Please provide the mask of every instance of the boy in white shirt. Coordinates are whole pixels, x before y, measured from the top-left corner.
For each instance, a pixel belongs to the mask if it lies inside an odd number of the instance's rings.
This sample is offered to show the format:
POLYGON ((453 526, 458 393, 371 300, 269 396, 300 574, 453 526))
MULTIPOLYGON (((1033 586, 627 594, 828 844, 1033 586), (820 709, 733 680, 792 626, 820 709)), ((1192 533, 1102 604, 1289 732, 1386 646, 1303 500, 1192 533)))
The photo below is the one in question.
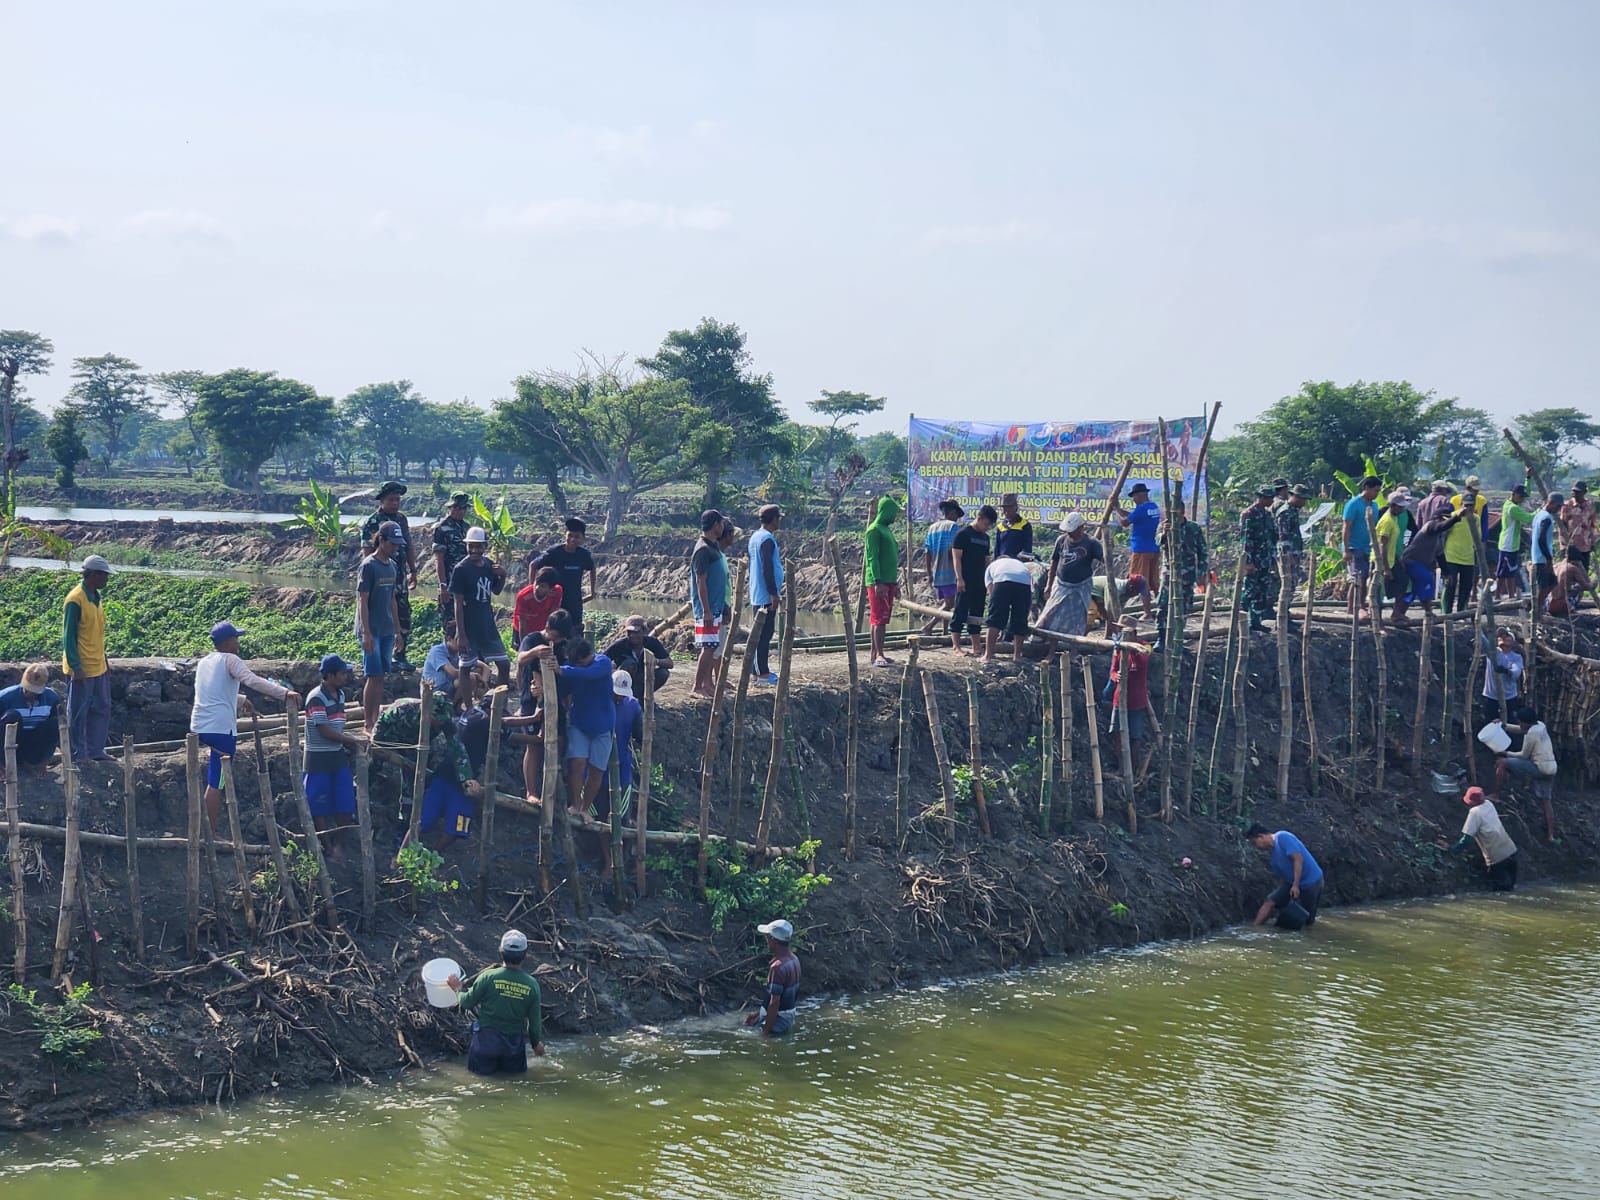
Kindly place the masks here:
POLYGON ((300 696, 278 684, 255 675, 238 655, 241 632, 228 621, 214 625, 211 636, 215 650, 200 660, 195 672, 194 697, 190 728, 210 750, 205 797, 206 809, 213 833, 219 825, 221 799, 222 759, 234 757, 237 744, 237 718, 240 711, 248 715, 253 712, 248 700, 240 697, 241 684, 273 699, 300 702, 300 696))

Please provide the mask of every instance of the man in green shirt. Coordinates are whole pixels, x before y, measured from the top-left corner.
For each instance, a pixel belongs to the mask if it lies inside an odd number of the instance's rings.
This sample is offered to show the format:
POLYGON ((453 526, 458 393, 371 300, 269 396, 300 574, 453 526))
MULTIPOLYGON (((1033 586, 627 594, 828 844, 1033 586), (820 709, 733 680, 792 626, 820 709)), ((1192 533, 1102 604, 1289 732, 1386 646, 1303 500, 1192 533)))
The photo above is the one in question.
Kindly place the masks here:
POLYGON ((1503 507, 1499 519, 1498 560, 1495 573, 1497 598, 1514 598, 1522 594, 1524 587, 1521 564, 1522 531, 1532 524, 1536 513, 1522 506, 1527 494, 1524 485, 1519 484, 1512 488, 1510 497, 1503 507))
POLYGON ((868 595, 870 659, 874 667, 887 667, 893 664, 884 652, 886 627, 889 623, 898 592, 899 552, 894 525, 902 510, 899 502, 894 496, 886 495, 879 500, 876 513, 866 530, 864 542, 864 584, 868 595))
POLYGON ((467 1060, 467 1068, 478 1075, 527 1072, 527 1051, 530 1041, 536 1056, 544 1056, 540 986, 532 975, 521 969, 529 945, 525 934, 513 928, 503 935, 500 944, 500 965, 482 970, 465 990, 460 976, 452 974, 445 982, 459 994, 459 1004, 462 1009, 476 1010, 467 1060))

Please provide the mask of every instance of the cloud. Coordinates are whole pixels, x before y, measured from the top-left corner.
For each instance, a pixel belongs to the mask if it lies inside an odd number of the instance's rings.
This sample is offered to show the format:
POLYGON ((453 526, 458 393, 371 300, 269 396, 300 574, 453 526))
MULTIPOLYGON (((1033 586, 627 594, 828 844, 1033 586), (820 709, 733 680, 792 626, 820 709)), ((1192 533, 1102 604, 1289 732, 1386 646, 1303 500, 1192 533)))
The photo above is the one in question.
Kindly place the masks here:
POLYGON ((125 217, 118 224, 118 231, 127 236, 177 242, 202 243, 221 243, 235 240, 235 233, 221 222, 208 214, 192 210, 149 210, 125 217))
POLYGON ((370 239, 411 240, 415 235, 415 229, 406 221, 387 209, 381 209, 372 213, 360 228, 361 235, 370 239))
POLYGON ((922 241, 925 247, 977 246, 1001 246, 1041 241, 1048 233, 1048 227, 1039 222, 1014 220, 994 224, 934 226, 923 232, 922 241))
POLYGON ((727 210, 713 205, 678 206, 648 201, 602 201, 566 198, 518 207, 498 206, 487 210, 477 224, 488 233, 533 235, 650 230, 673 233, 682 232, 708 233, 723 229, 731 219, 727 210))
POLYGON ((1554 265, 1600 263, 1600 235, 1588 230, 1456 223, 1433 223, 1416 220, 1379 226, 1362 227, 1326 233, 1314 239, 1315 245, 1343 253, 1353 251, 1379 255, 1394 255, 1417 250, 1442 249, 1498 269, 1522 270, 1554 265))
POLYGON ((65 245, 78 240, 82 234, 81 226, 76 219, 47 215, 30 215, 12 220, 0 219, 0 235, 16 240, 49 245, 65 245))
POLYGON ((653 164, 660 156, 658 139, 653 128, 648 124, 622 129, 584 124, 568 126, 554 138, 556 151, 591 157, 613 167, 638 167, 653 164))

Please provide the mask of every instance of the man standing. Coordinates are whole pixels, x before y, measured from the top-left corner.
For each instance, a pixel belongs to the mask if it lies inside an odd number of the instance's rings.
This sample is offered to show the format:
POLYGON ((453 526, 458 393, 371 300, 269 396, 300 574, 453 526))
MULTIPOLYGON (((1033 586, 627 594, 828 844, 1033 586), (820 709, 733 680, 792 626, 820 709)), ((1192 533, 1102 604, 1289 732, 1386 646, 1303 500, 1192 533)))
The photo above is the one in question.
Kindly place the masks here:
POLYGON ((405 484, 390 479, 379 488, 377 510, 367 518, 362 529, 362 539, 365 553, 374 550, 383 525, 391 523, 399 527, 400 547, 404 552, 399 564, 402 569, 395 591, 396 625, 393 641, 393 663, 409 669, 406 653, 412 622, 409 591, 417 585, 416 549, 412 543, 407 516, 401 511, 401 498, 408 491, 405 484))
POLYGON ((1153 595, 1161 581, 1160 547, 1156 537, 1162 518, 1160 507, 1151 500, 1148 486, 1140 481, 1129 490, 1129 497, 1135 506, 1125 515, 1118 503, 1114 509, 1122 526, 1130 531, 1130 575, 1141 575, 1148 582, 1143 601, 1146 620, 1154 620, 1153 595))
POLYGON ((405 546, 404 532, 397 522, 385 522, 377 531, 372 552, 363 559, 358 569, 358 598, 356 628, 362 649, 364 725, 369 736, 375 727, 383 701, 384 677, 390 669, 399 621, 399 570, 395 558, 397 551, 405 546))
MULTIPOLYGON (((345 687, 352 669, 337 653, 324 656, 320 664, 321 683, 307 695, 305 703, 305 729, 303 786, 316 831, 355 825, 357 811, 354 778, 349 756, 363 750, 367 739, 345 731, 345 687)), ((343 846, 337 839, 324 842, 335 862, 343 860, 343 846)))
POLYGON ((1595 585, 1578 560, 1569 557, 1557 563, 1554 569, 1555 586, 1549 598, 1548 611, 1552 616, 1567 616, 1575 612, 1580 605, 1584 592, 1594 589, 1595 585))
POLYGON ((1257 849, 1269 854, 1272 870, 1283 882, 1264 901, 1253 922, 1256 927, 1264 925, 1275 909, 1287 906, 1292 899, 1308 913, 1304 925, 1308 928, 1315 922, 1322 894, 1324 874, 1314 857, 1297 836, 1286 830, 1272 832, 1259 823, 1253 823, 1246 831, 1246 839, 1257 849))
POLYGON ((1532 520, 1532 537, 1531 560, 1535 584, 1534 613, 1544 612, 1546 601, 1557 585, 1554 569, 1556 558, 1555 533, 1557 518, 1565 499, 1561 492, 1551 492, 1532 520))
POLYGON ((32 663, 25 668, 19 683, 0 691, 0 733, 7 724, 17 724, 16 758, 19 765, 38 777, 44 776, 59 746, 58 710, 61 702, 60 694, 48 686, 49 669, 44 663, 32 663))
POLYGON ((1359 493, 1344 505, 1342 520, 1342 551, 1350 582, 1347 600, 1347 612, 1365 617, 1364 605, 1370 576, 1372 547, 1369 515, 1375 523, 1377 516, 1376 497, 1383 483, 1378 477, 1369 475, 1362 480, 1359 493))
POLYGON ((1286 504, 1291 494, 1290 482, 1284 477, 1276 477, 1271 482, 1274 496, 1273 509, 1275 514, 1282 505, 1286 504))
POLYGON ((1444 552, 1445 597, 1443 611, 1447 613, 1466 610, 1472 603, 1477 576, 1478 548, 1487 546, 1489 533, 1486 497, 1481 494, 1479 476, 1471 475, 1466 478, 1464 492, 1451 500, 1453 509, 1470 513, 1470 517, 1453 526, 1446 537, 1444 552))
POLYGON ((1400 565, 1400 555, 1410 518, 1409 512, 1405 506, 1407 497, 1397 489, 1386 498, 1385 509, 1377 520, 1375 528, 1379 542, 1374 555, 1374 569, 1379 571, 1388 597, 1397 600, 1404 595, 1406 584, 1405 574, 1400 565))
POLYGON ((473 526, 466 534, 468 556, 452 571, 450 589, 454 600, 458 645, 457 704, 464 709, 470 703, 469 682, 470 669, 480 661, 492 664, 497 670, 499 687, 509 683, 509 659, 497 627, 492 597, 504 590, 506 571, 487 557, 487 535, 483 529, 473 526))
POLYGON ((1565 559, 1579 564, 1587 575, 1591 568, 1591 553, 1597 538, 1597 518, 1595 502, 1588 497, 1588 484, 1580 479, 1572 483, 1572 495, 1562 506, 1560 517, 1566 544, 1565 559))
POLYGON ((1240 524, 1245 578, 1240 602, 1250 613, 1249 630, 1264 630, 1266 622, 1274 617, 1280 594, 1280 583, 1277 558, 1278 534, 1277 523, 1271 510, 1275 490, 1269 485, 1262 485, 1257 489, 1255 502, 1241 514, 1240 524))
POLYGON ((109 666, 105 648, 105 617, 101 596, 111 573, 108 561, 100 555, 89 555, 83 562, 81 582, 70 590, 63 603, 63 670, 68 676, 68 702, 71 751, 75 761, 106 761, 110 757, 105 750, 111 707, 109 666))
POLYGON ((988 532, 998 515, 991 506, 983 505, 971 523, 959 529, 952 543, 952 557, 955 569, 957 593, 952 617, 949 625, 952 647, 957 653, 977 657, 980 652, 980 623, 984 614, 986 595, 986 573, 990 550, 988 532), (971 641, 971 651, 962 650, 961 637, 964 626, 971 641))
POLYGON ((776 683, 778 675, 770 670, 770 653, 784 580, 784 571, 780 548, 775 535, 782 523, 782 511, 777 504, 767 504, 758 511, 759 528, 748 538, 748 597, 752 610, 752 620, 760 630, 747 648, 749 659, 748 669, 754 678, 763 682, 776 683), (767 609, 764 619, 754 615, 760 609, 767 609))
POLYGON ((1496 566, 1497 598, 1512 598, 1521 595, 1524 587, 1521 566, 1522 531, 1534 521, 1534 513, 1522 506, 1527 494, 1526 489, 1521 483, 1513 487, 1509 498, 1501 510, 1499 521, 1498 561, 1496 566))
POLYGON ((522 969, 528 947, 527 935, 513 928, 500 938, 500 963, 479 973, 466 990, 460 977, 452 974, 445 982, 459 994, 459 1007, 476 1012, 467 1059, 467 1069, 478 1075, 526 1073, 528 1048, 531 1042, 534 1056, 543 1056, 541 991, 536 978, 522 969))
MULTIPOLYGON (((1130 752, 1134 766, 1138 761, 1138 751, 1146 732, 1149 715, 1148 679, 1149 656, 1141 650, 1119 648, 1113 652, 1110 678, 1113 684, 1110 732, 1115 735, 1121 729, 1122 687, 1127 686, 1127 714, 1130 752)), ((1137 620, 1130 615, 1120 618, 1118 627, 1120 643, 1142 647, 1137 620)), ((1120 737, 1111 737, 1111 745, 1115 771, 1122 770, 1120 737)))
POLYGON ((586 524, 578 518, 568 518, 565 523, 565 537, 562 543, 547 549, 532 560, 530 567, 530 583, 533 579, 533 569, 549 566, 558 571, 563 592, 563 606, 573 620, 578 635, 582 636, 584 603, 595 599, 597 593, 595 561, 586 546, 586 524), (587 592, 584 587, 587 575, 587 592))
POLYGON ((766 936, 770 960, 765 994, 758 1003, 757 1010, 745 1018, 745 1025, 756 1027, 764 1037, 782 1036, 792 1029, 797 1013, 797 1004, 801 973, 800 961, 790 948, 794 933, 792 924, 788 920, 779 919, 757 926, 757 931, 766 936))
POLYGON ((1093 584, 1094 565, 1105 563, 1103 548, 1098 541, 1087 534, 1085 517, 1073 511, 1064 517, 1059 526, 1064 534, 1056 541, 1051 560, 1051 588, 1038 622, 1040 629, 1075 636, 1083 636, 1086 631, 1093 584))
POLYGON ((876 667, 888 667, 893 665, 885 652, 884 637, 898 592, 899 553, 894 524, 902 510, 899 502, 891 494, 880 498, 876 514, 866 529, 864 548, 864 583, 868 596, 871 663, 876 667))
MULTIPOLYGON (((570 812, 581 819, 594 801, 609 766, 615 728, 615 706, 613 698, 614 669, 607 656, 595 654, 587 640, 579 638, 571 643, 568 662, 557 668, 558 685, 570 696, 571 703, 568 717, 566 758, 570 812)), ((535 659, 554 655, 551 645, 535 647, 530 653, 535 659)))
POLYGON ((1444 516, 1451 506, 1451 498, 1455 486, 1448 480, 1434 480, 1431 485, 1430 494, 1418 503, 1416 514, 1417 528, 1436 518, 1444 516))
POLYGON ((542 632, 551 613, 564 607, 564 592, 559 580, 559 573, 551 566, 534 569, 532 581, 517 593, 513 609, 512 631, 514 644, 520 645, 521 639, 531 633, 542 632))
MULTIPOLYGON (((962 506, 951 497, 938 503, 941 519, 932 523, 925 538, 925 562, 929 585, 937 599, 938 606, 947 610, 953 608, 957 593, 956 574, 952 552, 953 541, 964 513, 962 506)), ((922 628, 923 634, 931 634, 938 618, 929 617, 922 628)))
POLYGON ((299 702, 299 695, 270 680, 255 675, 239 657, 239 642, 242 632, 229 622, 220 622, 210 631, 214 650, 200 660, 195 669, 194 694, 190 728, 210 751, 206 775, 205 806, 212 831, 219 827, 223 757, 232 758, 236 754, 238 714, 253 714, 251 703, 240 695, 241 684, 272 699, 299 702))
POLYGON ((1490 887, 1495 891, 1510 891, 1515 888, 1518 872, 1517 847, 1505 829, 1494 803, 1488 800, 1481 787, 1469 787, 1462 800, 1470 808, 1459 841, 1450 848, 1459 852, 1475 842, 1484 859, 1490 887))
POLYGON ((446 515, 435 524, 432 531, 432 547, 438 583, 438 604, 441 624, 445 623, 453 607, 449 590, 451 575, 456 565, 467 556, 466 538, 467 528, 466 517, 470 504, 470 495, 459 490, 451 495, 446 515))
POLYGON ((717 510, 711 509, 702 513, 702 536, 697 542, 691 556, 690 599, 695 620, 694 643, 697 653, 695 682, 691 694, 704 699, 713 699, 715 684, 715 666, 728 599, 727 562, 719 547, 725 519, 717 510))
POLYGON ((1494 790, 1489 799, 1498 803, 1507 778, 1512 775, 1532 779, 1535 783, 1535 790, 1542 802, 1547 828, 1546 842, 1555 842, 1555 825, 1551 795, 1551 787, 1558 768, 1549 731, 1532 706, 1524 705, 1517 713, 1518 724, 1503 724, 1505 732, 1512 735, 1521 735, 1523 740, 1520 750, 1500 752, 1497 756, 1494 790))
POLYGON ((1431 611, 1437 588, 1436 564, 1450 529, 1463 518, 1466 510, 1453 510, 1445 497, 1445 503, 1432 509, 1435 515, 1424 521, 1402 553, 1399 573, 1405 579, 1394 599, 1393 621, 1398 625, 1406 622, 1405 612, 1409 602, 1419 603, 1427 613, 1431 611))
MULTIPOLYGON (((1159 653, 1164 649, 1167 605, 1169 601, 1169 591, 1175 589, 1178 594, 1182 614, 1186 617, 1191 610, 1196 583, 1204 584, 1209 575, 1209 548, 1204 529, 1197 523, 1187 519, 1184 502, 1175 498, 1171 511, 1172 532, 1176 542, 1177 574, 1175 578, 1169 573, 1164 580, 1158 608, 1158 633, 1153 651, 1159 653)), ((1158 532, 1158 541, 1165 545, 1168 531, 1165 525, 1158 532)))
MULTIPOLYGON (((1288 490, 1287 498, 1276 505, 1274 509, 1277 531, 1277 545, 1283 564, 1290 571, 1289 586, 1292 591, 1301 578, 1300 571, 1304 553, 1304 536, 1301 529, 1301 513, 1312 493, 1305 484, 1296 484, 1288 490)), ((1282 618, 1287 620, 1290 614, 1282 613, 1282 618)))
POLYGON ((1000 518, 995 538, 995 558, 1009 557, 1020 559, 1024 556, 1033 554, 1033 530, 1030 522, 1020 514, 1017 493, 1004 493, 1002 497, 1000 518))
POLYGON ((612 661, 614 669, 626 672, 630 678, 634 694, 642 695, 644 663, 647 656, 653 660, 653 690, 658 691, 670 679, 671 665, 670 655, 664 644, 647 632, 648 626, 644 616, 632 615, 624 621, 621 636, 607 647, 603 653, 612 661))
POLYGON ((984 580, 987 588, 989 613, 986 622, 985 666, 993 666, 996 643, 1003 637, 1012 643, 1014 663, 1021 664, 1023 642, 1026 635, 1031 604, 1032 578, 1027 565, 1014 556, 996 556, 985 571, 984 580))

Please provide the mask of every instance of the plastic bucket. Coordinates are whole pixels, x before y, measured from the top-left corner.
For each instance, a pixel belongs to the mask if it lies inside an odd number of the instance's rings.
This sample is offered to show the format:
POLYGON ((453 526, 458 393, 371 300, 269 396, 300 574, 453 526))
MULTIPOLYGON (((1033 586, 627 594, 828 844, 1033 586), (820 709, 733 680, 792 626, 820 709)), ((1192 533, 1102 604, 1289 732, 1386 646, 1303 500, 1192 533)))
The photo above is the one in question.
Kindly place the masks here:
POLYGON ((453 1008, 458 1006, 458 995, 446 982, 450 975, 461 976, 461 966, 451 958, 437 958, 430 961, 423 966, 421 973, 428 1001, 432 1006, 440 1008, 453 1008))
POLYGON ((1501 724, 1492 722, 1483 727, 1478 734, 1478 740, 1482 743, 1492 752, 1497 754, 1509 750, 1511 743, 1511 739, 1501 724))
POLYGON ((1279 910, 1276 924, 1280 928, 1297 931, 1305 927, 1310 918, 1309 911, 1296 900, 1290 899, 1288 903, 1279 910))

